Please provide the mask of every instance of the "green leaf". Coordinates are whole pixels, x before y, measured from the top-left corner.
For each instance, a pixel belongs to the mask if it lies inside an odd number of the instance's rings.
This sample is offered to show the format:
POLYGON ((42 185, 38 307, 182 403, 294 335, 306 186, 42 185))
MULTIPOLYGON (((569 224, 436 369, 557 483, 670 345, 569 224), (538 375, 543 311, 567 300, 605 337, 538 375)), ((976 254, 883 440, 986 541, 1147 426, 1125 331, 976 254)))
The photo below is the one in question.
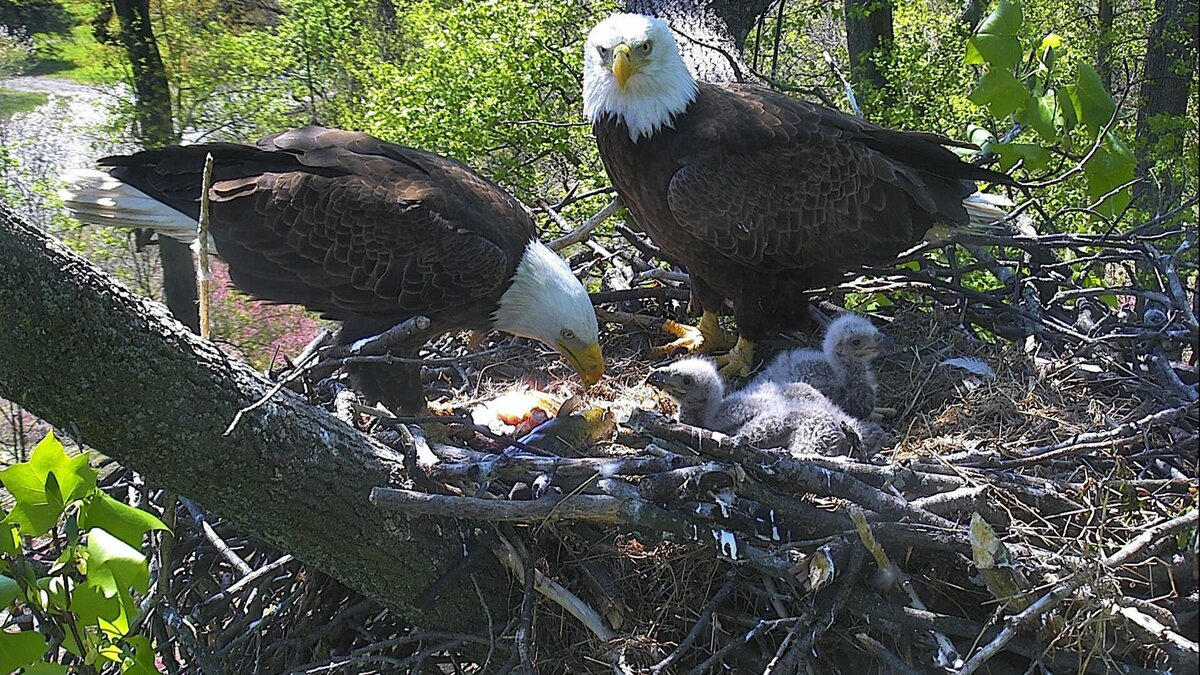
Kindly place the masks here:
POLYGON ((1028 92, 1024 85, 1009 72, 1002 70, 989 70, 980 80, 968 97, 973 102, 981 106, 987 106, 992 115, 998 118, 1003 118, 1014 112, 1028 96, 1028 92))
POLYGON ((71 457, 66 455, 63 445, 50 432, 33 450, 29 462, 40 474, 48 476, 53 475, 57 481, 63 503, 69 503, 85 496, 95 489, 97 474, 88 464, 88 454, 84 453, 71 457))
POLYGON ((1022 11, 1019 3, 1001 0, 996 9, 981 23, 973 36, 969 39, 965 60, 967 64, 988 64, 991 69, 1010 69, 1018 63, 1022 55, 1022 49, 1017 35, 1023 20, 1022 11))
POLYGON ((1002 171, 1006 171, 1023 159, 1026 170, 1031 171, 1037 171, 1045 167, 1050 159, 1050 154, 1045 149, 1038 145, 1014 143, 996 144, 994 148, 1000 158, 1000 167, 1002 171))
POLYGON ((40 660, 47 647, 47 642, 41 635, 33 631, 26 631, 15 633, 0 631, 0 673, 11 673, 17 669, 40 660))
MULTIPOLYGON (((1083 167, 1087 185, 1088 196, 1094 201, 1099 199, 1132 180, 1134 176, 1135 161, 1128 148, 1110 133, 1104 142, 1083 167)), ((1127 187, 1110 195, 1096 206, 1096 211, 1107 217, 1113 217, 1124 210, 1132 199, 1131 189, 1127 187)))
POLYGON ((131 648, 133 653, 131 658, 128 648, 122 664, 121 672, 136 675, 156 675, 160 674, 155 665, 155 654, 149 639, 141 635, 135 635, 124 641, 131 648))
POLYGON ((159 529, 164 530, 168 529, 162 521, 152 514, 130 506, 101 492, 88 505, 81 515, 80 527, 84 529, 100 528, 115 536, 131 546, 140 548, 145 532, 159 529))
POLYGON ((36 537, 46 533, 57 521, 63 510, 63 504, 46 493, 46 476, 40 475, 28 462, 11 466, 0 473, 0 480, 15 499, 16 503, 4 521, 7 524, 16 525, 21 535, 36 537))
POLYGON ((104 590, 98 586, 89 583, 77 587, 72 597, 71 609, 82 625, 98 627, 113 636, 119 638, 127 633, 129 612, 125 602, 129 593, 121 592, 112 596, 106 596, 104 590))
POLYGON ((1068 85, 1056 92, 1058 108, 1061 113, 1063 125, 1064 133, 1071 131, 1078 123, 1077 96, 1075 92, 1075 85, 1068 85))
POLYGON ((1088 130, 1092 138, 1096 138, 1112 118, 1116 110, 1115 102, 1104 86, 1097 72, 1087 63, 1079 62, 1077 78, 1074 94, 1077 107, 1078 117, 1088 130))
POLYGON ((145 593, 149 585, 149 572, 145 556, 137 549, 130 546, 123 541, 101 529, 94 528, 88 531, 87 550, 88 554, 87 577, 89 583, 102 589, 107 597, 112 597, 119 591, 132 589, 139 593, 145 593))
POLYGON ((1018 121, 1034 129, 1045 143, 1055 143, 1058 137, 1057 124, 1059 117, 1057 113, 1057 99, 1053 90, 1040 97, 1029 96, 1024 103, 1017 114, 1018 121))
POLYGON ((20 549, 20 538, 17 531, 18 527, 15 523, 9 523, 7 513, 4 518, 0 520, 0 555, 15 555, 19 553, 20 549))
POLYGON ((67 667, 63 665, 55 663, 37 663, 26 667, 23 671, 21 675, 65 675, 70 671, 67 667))
POLYGON ((61 443, 50 432, 34 449, 28 462, 12 466, 0 473, 0 480, 16 500, 16 504, 5 520, 20 526, 20 535, 38 536, 48 531, 57 521, 65 505, 95 490, 96 472, 88 466, 88 457, 86 453, 71 457, 67 456, 61 443))
POLYGON ((1054 33, 1050 33, 1045 36, 1039 45, 1037 53, 1040 61, 1045 68, 1050 68, 1055 60, 1058 52, 1061 48, 1064 40, 1058 35, 1054 33))
POLYGON ((17 581, 5 575, 0 575, 0 608, 7 608, 20 594, 20 587, 17 581))

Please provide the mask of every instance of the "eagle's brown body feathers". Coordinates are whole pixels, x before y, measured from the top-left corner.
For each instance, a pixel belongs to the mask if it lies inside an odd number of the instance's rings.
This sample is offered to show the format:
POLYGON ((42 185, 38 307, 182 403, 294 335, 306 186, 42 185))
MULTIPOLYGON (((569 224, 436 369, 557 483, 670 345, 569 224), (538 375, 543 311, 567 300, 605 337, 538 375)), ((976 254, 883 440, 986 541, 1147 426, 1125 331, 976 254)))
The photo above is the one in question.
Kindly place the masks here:
MULTIPOLYGON (((198 218, 201 177, 206 154, 214 155, 211 233, 236 287, 256 298, 277 303, 297 304, 343 322, 341 339, 346 342, 377 333, 416 314, 428 316, 433 324, 395 352, 413 358, 428 337, 455 329, 489 330, 491 317, 535 231, 527 212, 503 190, 454 160, 386 142, 361 133, 309 126, 267 137, 256 146, 222 143, 171 147, 101 160, 114 176, 191 217, 198 218)), ((370 397, 410 411, 424 406, 417 364, 350 369, 360 389, 370 397)))
POLYGON ((753 340, 771 331, 798 327, 807 319, 806 304, 799 294, 812 287, 838 280, 844 270, 857 265, 886 262, 919 241, 933 224, 965 225, 969 218, 960 201, 975 190, 973 180, 1009 181, 1006 176, 967 164, 941 145, 951 141, 932 134, 897 132, 757 86, 700 84, 695 100, 671 123, 634 142, 623 120, 608 114, 593 125, 606 170, 640 225, 668 257, 688 268, 698 300, 705 309, 717 310, 725 299, 732 299, 740 333, 753 340))

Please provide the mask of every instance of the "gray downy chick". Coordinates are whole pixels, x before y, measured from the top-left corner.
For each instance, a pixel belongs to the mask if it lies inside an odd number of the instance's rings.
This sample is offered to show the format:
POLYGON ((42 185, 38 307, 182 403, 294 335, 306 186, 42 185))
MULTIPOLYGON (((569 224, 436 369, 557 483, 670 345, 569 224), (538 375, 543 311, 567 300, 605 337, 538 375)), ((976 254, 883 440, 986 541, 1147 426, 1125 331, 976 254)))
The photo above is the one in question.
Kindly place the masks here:
POLYGON ((878 386, 872 365, 876 357, 893 349, 891 341, 862 316, 848 313, 838 316, 828 326, 821 349, 795 349, 778 354, 746 388, 751 390, 761 387, 768 382, 783 384, 802 382, 810 384, 851 415, 863 419, 869 418, 876 408, 878 386))
POLYGON ((801 382, 783 384, 768 382, 759 385, 750 396, 759 397, 775 397, 782 402, 781 406, 750 419, 734 434, 734 440, 759 447, 781 447, 796 455, 859 456, 870 456, 881 450, 887 439, 886 431, 874 422, 852 416, 811 385, 801 382))
POLYGON ((648 376, 647 383, 662 391, 679 405, 679 421, 688 424, 726 433, 731 433, 753 418, 765 414, 786 414, 787 403, 774 395, 746 395, 740 392, 731 395, 727 394, 725 383, 714 363, 701 357, 687 357, 657 368, 648 376))
POLYGON ((803 382, 783 384, 768 381, 755 388, 727 394, 724 381, 713 362, 697 357, 689 357, 655 369, 646 381, 670 396, 679 406, 679 418, 681 422, 730 434, 734 441, 762 448, 784 448, 793 453, 833 455, 872 454, 881 447, 887 435, 877 424, 855 418, 845 412, 814 387, 803 382))

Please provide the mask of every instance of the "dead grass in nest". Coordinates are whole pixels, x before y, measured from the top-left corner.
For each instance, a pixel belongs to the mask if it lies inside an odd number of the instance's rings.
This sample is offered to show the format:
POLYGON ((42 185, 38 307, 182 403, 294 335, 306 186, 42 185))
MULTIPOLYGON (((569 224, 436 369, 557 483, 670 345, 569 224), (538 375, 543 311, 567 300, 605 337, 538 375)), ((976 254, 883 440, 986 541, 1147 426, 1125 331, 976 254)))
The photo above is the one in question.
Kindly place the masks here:
POLYGON ((1033 361, 1012 344, 986 343, 931 314, 910 314, 895 322, 887 331, 900 350, 878 364, 881 404, 896 408, 899 416, 888 422, 896 437, 893 457, 948 454, 974 450, 1004 450, 1056 441, 1090 430, 1103 428, 1104 416, 1118 420, 1129 414, 1129 401, 1116 399, 1106 400, 1069 392, 1038 373, 1033 361), (988 375, 977 374, 945 362, 963 357, 977 360, 992 372, 988 375))

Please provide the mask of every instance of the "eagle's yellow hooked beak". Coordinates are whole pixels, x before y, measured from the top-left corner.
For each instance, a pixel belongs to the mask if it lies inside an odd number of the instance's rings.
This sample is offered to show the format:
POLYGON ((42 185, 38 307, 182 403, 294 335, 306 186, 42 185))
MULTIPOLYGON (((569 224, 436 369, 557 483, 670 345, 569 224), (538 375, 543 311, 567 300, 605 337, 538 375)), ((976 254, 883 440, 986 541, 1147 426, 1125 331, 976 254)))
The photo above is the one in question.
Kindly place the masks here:
POLYGON ((590 387, 598 382, 605 372, 604 357, 600 346, 597 342, 587 346, 579 345, 570 345, 560 339, 557 343, 558 350, 576 370, 585 384, 590 387))
POLYGON ((633 62, 631 49, 629 45, 625 43, 621 43, 616 46, 613 51, 612 62, 612 71, 617 80, 619 88, 624 91, 626 87, 628 79, 632 76, 637 69, 633 62))

